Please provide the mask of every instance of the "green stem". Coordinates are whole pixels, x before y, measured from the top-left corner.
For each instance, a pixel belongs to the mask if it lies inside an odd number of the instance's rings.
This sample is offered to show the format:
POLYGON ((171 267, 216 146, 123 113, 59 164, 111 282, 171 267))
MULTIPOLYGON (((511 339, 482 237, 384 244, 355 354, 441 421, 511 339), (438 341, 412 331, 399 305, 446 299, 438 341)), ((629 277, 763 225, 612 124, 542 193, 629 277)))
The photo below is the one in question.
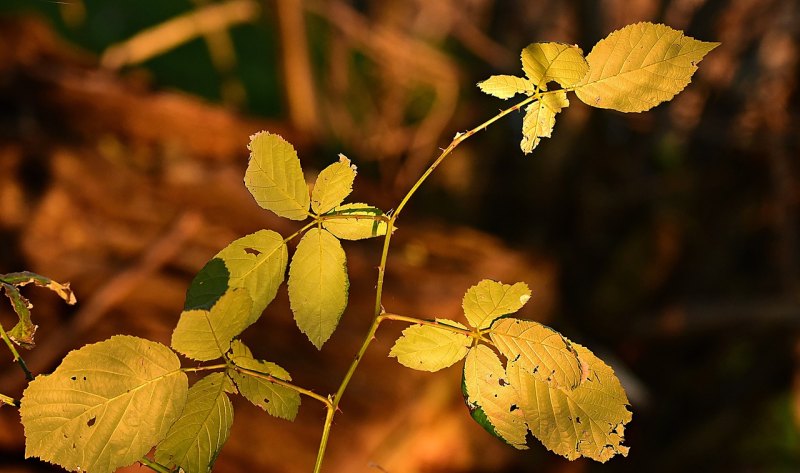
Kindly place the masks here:
POLYGON ((316 218, 313 214, 308 214, 312 217, 316 219, 307 224, 297 231, 283 240, 284 243, 287 243, 301 233, 305 231, 311 227, 317 224, 316 218))
POLYGON ((11 352, 13 356, 14 361, 18 364, 24 373, 27 381, 32 381, 34 378, 23 359, 19 354, 4 328, 0 324, 0 336, 6 344, 11 352))
POLYGON ((387 222, 387 227, 378 272, 373 321, 355 357, 344 376, 336 393, 333 397, 326 418, 316 460, 314 473, 320 473, 334 414, 353 376, 369 346, 374 339, 378 328, 384 317, 380 317, 384 312, 382 305, 382 296, 388 253, 392 236, 395 228, 395 222, 410 199, 433 172, 454 149, 464 141, 510 113, 518 110, 525 105, 538 99, 539 95, 534 95, 501 112, 472 129, 457 135, 420 177, 403 198, 387 222))
POLYGON ((172 473, 172 470, 161 464, 151 460, 146 457, 142 457, 138 462, 156 472, 163 473, 172 473))
POLYGON ((15 407, 19 407, 18 401, 11 397, 3 394, 0 394, 0 402, 15 407))

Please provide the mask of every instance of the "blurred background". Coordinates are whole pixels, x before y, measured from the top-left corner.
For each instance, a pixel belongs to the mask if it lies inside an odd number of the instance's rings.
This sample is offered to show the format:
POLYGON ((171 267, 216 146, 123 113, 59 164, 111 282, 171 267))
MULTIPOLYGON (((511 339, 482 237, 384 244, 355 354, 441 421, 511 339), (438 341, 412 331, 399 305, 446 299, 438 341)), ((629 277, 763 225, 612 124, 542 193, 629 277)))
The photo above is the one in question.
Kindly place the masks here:
MULTIPOLYGON (((464 290, 483 278, 529 283, 534 295, 522 315, 547 323, 589 348, 614 367, 630 396, 634 417, 625 434, 631 453, 602 465, 586 460, 567 462, 534 443, 523 453, 501 444, 472 422, 461 398, 459 367, 432 374, 409 371, 385 356, 403 326, 383 326, 351 385, 333 430, 325 471, 368 472, 800 471, 800 251, 798 229, 798 46, 800 39, 800 3, 793 0, 443 0, 435 1, 193 0, 118 2, 91 0, 4 0, 0 6, 0 273, 27 269, 71 283, 80 303, 70 308, 45 290, 29 289, 39 346, 23 355, 34 373, 50 372, 68 350, 122 332, 168 343, 189 281, 210 257, 235 238, 268 226, 288 236, 297 227, 257 207, 242 184, 249 135, 264 128, 280 134, 296 145, 309 181, 341 151, 360 167, 353 199, 391 209, 449 139, 513 104, 482 95, 474 85, 492 74, 520 74, 519 51, 534 40, 578 43, 585 51, 613 30, 637 21, 662 22, 698 39, 723 43, 702 61, 692 83, 671 102, 639 115, 591 109, 572 96, 552 135, 527 157, 519 149, 522 114, 513 114, 465 143, 440 167, 403 215, 388 265, 386 310, 413 316, 458 318, 464 290)), ((287 367, 296 382, 321 393, 334 392, 369 324, 380 242, 346 243, 352 295, 340 329, 319 353, 293 326, 285 289, 246 336, 256 355, 287 367)), ((306 399, 295 424, 273 418, 238 400, 232 435, 214 471, 310 472, 324 415, 322 407, 306 399)), ((24 438, 15 409, 0 408, 0 471, 60 471, 36 460, 24 460, 24 438)), ((0 391, 18 398, 26 381, 8 355, 0 370, 0 391)), ((0 323, 15 323, 9 304, 1 304, 0 323)))

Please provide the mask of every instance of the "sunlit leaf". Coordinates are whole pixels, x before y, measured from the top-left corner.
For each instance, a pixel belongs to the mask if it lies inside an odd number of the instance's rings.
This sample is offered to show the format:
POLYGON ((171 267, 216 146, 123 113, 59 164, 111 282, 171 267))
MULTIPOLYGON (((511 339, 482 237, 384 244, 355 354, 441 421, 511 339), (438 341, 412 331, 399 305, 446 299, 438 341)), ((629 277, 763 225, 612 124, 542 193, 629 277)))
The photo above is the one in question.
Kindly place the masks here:
POLYGON ((259 205, 263 208, 271 211, 280 216, 294 220, 304 220, 308 215, 310 199, 307 185, 305 181, 298 156, 292 145, 279 136, 265 132, 259 132, 252 136, 249 146, 250 152, 250 158, 245 176, 245 184, 259 205))
POLYGON ((321 171, 314 186, 311 197, 311 208, 317 214, 324 214, 340 204, 352 191, 352 187, 356 173, 356 166, 352 165, 349 159, 340 154, 339 161, 330 165, 321 171))
POLYGON ((539 90, 547 90, 546 83, 554 81, 563 87, 570 87, 580 82, 585 76, 588 71, 589 67, 581 49, 577 46, 553 42, 547 43, 534 43, 522 50, 521 57, 523 69, 530 80, 539 90))
POLYGON ((500 352, 510 360, 516 360, 519 366, 534 375, 539 379, 552 385, 572 389, 578 386, 584 379, 583 367, 577 353, 570 342, 560 334, 547 326, 531 321, 512 318, 503 318, 495 322, 491 327, 489 332, 492 342, 496 345, 500 352))
MULTIPOLYGON (((391 350, 389 356, 396 357, 398 362, 407 367, 419 370, 434 372, 450 366, 463 358, 467 354, 471 341, 469 336, 433 326, 416 324, 410 326, 403 331, 402 336, 398 338, 391 350)), ((437 319, 437 322, 454 327, 465 329, 468 328, 454 321, 437 319)))
POLYGON ((288 251, 283 238, 280 234, 270 230, 262 230, 238 239, 233 242, 217 254, 216 258, 223 260, 230 273, 229 288, 246 288, 253 302, 251 313, 252 322, 256 321, 270 302, 274 299, 280 284, 284 281, 288 256, 288 251))
POLYGON ((340 239, 353 240, 357 240, 385 235, 389 225, 384 221, 374 219, 371 217, 382 216, 383 212, 379 209, 363 203, 349 203, 335 208, 326 214, 326 217, 337 216, 337 218, 325 218, 322 224, 324 228, 340 239), (338 218, 338 216, 351 216, 348 218, 338 218))
POLYGON ((477 84, 481 91, 487 94, 503 99, 507 99, 512 97, 517 94, 529 94, 535 91, 534 85, 527 79, 509 75, 495 75, 477 84))
POLYGON ((347 304, 349 283, 347 275, 345 254, 338 239, 327 231, 312 227, 303 237, 299 243, 290 265, 288 285, 291 308, 298 327, 318 349, 327 341, 336 328, 347 304))
POLYGON ((205 361, 221 358, 230 348, 231 340, 239 334, 253 322, 251 315, 252 302, 246 289, 231 289, 209 310, 194 310, 182 312, 177 325, 173 332, 171 344, 172 348, 191 359, 205 361))
POLYGON ((211 258, 206 264, 197 274, 188 287, 184 306, 184 310, 202 309, 206 310, 210 309, 229 288, 230 273, 224 262, 219 258, 211 258))
POLYGON ((479 345, 469 350, 465 361, 463 375, 463 385, 467 404, 474 417, 476 411, 480 416, 475 420, 480 423, 487 419, 493 429, 487 428, 490 432, 516 448, 525 450, 527 429, 519 405, 516 391, 509 384, 501 361, 491 349, 484 345, 479 345))
POLYGON ((27 271, 10 273, 0 275, 0 281, 14 286, 21 287, 31 283, 37 286, 46 288, 54 292, 68 304, 72 305, 77 302, 74 294, 70 287, 70 283, 60 283, 44 276, 27 271))
MULTIPOLYGON (((241 394, 253 404, 263 409, 271 415, 288 420, 294 420, 298 412, 301 402, 300 396, 297 391, 271 382, 267 380, 239 372, 234 369, 229 369, 228 374, 235 382, 241 394)), ((250 350, 239 340, 233 340, 232 347, 231 360, 236 366, 256 371, 286 381, 291 381, 291 377, 287 371, 274 363, 254 359, 250 350)))
POLYGON ((572 345, 588 367, 589 376, 582 384, 573 390, 556 388, 532 375, 518 362, 510 362, 507 369, 509 382, 518 391, 520 411, 532 433, 549 449, 571 460, 583 456, 604 462, 617 454, 627 455, 628 447, 623 445, 625 424, 631 420, 631 414, 627 407, 628 401, 624 391, 612 369, 600 360, 587 349, 577 344, 572 345))
POLYGON ((205 473, 210 472, 218 454, 228 438, 233 420, 233 407, 226 393, 235 391, 231 380, 222 373, 213 373, 196 382, 188 391, 188 397, 182 414, 169 430, 164 440, 158 446, 155 452, 155 460, 164 465, 181 467, 186 473, 205 473))
POLYGON ((542 95, 540 100, 535 101, 526 107, 526 113, 523 120, 523 138, 520 145, 523 152, 527 154, 531 152, 540 142, 542 138, 551 136, 555 123, 555 115, 570 104, 564 90, 559 90, 542 95))
POLYGON ((26 439, 26 457, 37 457, 70 470, 106 473, 134 463, 165 437, 170 427, 183 411, 187 396, 188 379, 180 369, 180 362, 173 352, 161 344, 130 336, 115 336, 105 341, 85 346, 66 355, 59 367, 52 374, 39 376, 25 390, 21 403, 20 413, 26 439))
POLYGON ((643 22, 627 26, 614 32, 596 44, 587 57, 590 69, 582 84, 575 89, 576 95, 585 103, 595 107, 613 109, 625 112, 639 112, 644 111, 672 98, 690 82, 700 60, 720 43, 698 41, 664 25, 643 22))
POLYGON ((462 301, 462 307, 468 322, 473 328, 482 329, 487 327, 496 319, 501 316, 514 313, 521 309, 530 298, 531 292, 527 285, 521 282, 510 285, 486 279, 468 289, 462 301))

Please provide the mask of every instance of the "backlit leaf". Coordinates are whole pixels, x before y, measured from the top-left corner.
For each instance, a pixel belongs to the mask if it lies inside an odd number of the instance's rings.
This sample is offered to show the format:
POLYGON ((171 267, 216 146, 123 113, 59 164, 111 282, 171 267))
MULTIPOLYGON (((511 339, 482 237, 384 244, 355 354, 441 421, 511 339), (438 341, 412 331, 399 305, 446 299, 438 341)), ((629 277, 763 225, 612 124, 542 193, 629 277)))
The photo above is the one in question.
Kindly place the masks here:
MULTIPOLYGON (((516 391, 509 384, 501 361, 491 349, 484 345, 478 345, 470 350, 465 361, 463 375, 463 384, 466 402, 471 412, 479 411, 479 417, 485 416, 493 429, 489 431, 517 449, 526 449, 526 439, 527 429, 519 405, 516 391)), ((482 417, 475 420, 481 423, 482 417)))
POLYGON ((216 257, 208 261, 205 266, 201 269, 193 279, 187 291, 184 307, 184 310, 202 309, 209 310, 229 288, 230 273, 224 261, 216 257))
POLYGON ((553 42, 547 43, 534 43, 522 50, 521 57, 523 69, 530 80, 539 90, 547 90, 547 82, 554 81, 566 88, 579 83, 585 76, 588 71, 589 67, 581 49, 577 46, 553 42))
POLYGON ((534 86, 528 79, 510 75, 495 75, 477 84, 481 91, 487 94, 503 99, 507 99, 512 97, 517 94, 529 94, 535 91, 534 86))
POLYGON ((170 427, 183 411, 187 396, 187 377, 180 369, 180 362, 173 352, 161 344, 130 336, 115 336, 105 341, 85 346, 66 355, 59 367, 52 374, 38 376, 25 391, 21 402, 20 413, 26 436, 26 457, 38 457, 72 471, 79 470, 95 473, 107 473, 134 463, 165 437, 170 427))
POLYGON ((231 381, 224 373, 213 373, 196 382, 188 391, 188 397, 182 414, 169 430, 165 439, 158 446, 155 452, 155 460, 164 465, 181 467, 186 473, 205 473, 210 472, 219 452, 228 438, 233 420, 233 407, 226 393, 236 391, 231 381))
POLYGON ((386 235, 388 225, 385 221, 377 220, 368 217, 382 216, 383 212, 379 209, 363 203, 349 203, 335 208, 326 214, 326 217, 334 215, 351 216, 350 218, 325 218, 322 223, 323 227, 339 239, 356 240, 386 235))
POLYGON ((230 348, 231 340, 239 334, 253 322, 251 315, 252 302, 246 289, 231 289, 209 310, 202 310, 198 309, 182 312, 177 325, 173 332, 171 344, 175 350, 194 360, 205 361, 221 358, 230 348))
POLYGON ((262 230, 238 239, 233 242, 217 254, 216 258, 223 260, 230 273, 229 288, 246 288, 253 302, 251 313, 252 322, 256 321, 270 302, 274 299, 278 289, 285 277, 288 254, 287 248, 283 238, 280 234, 270 230, 262 230))
POLYGON ((310 199, 307 185, 305 181, 298 156, 292 145, 279 136, 266 132, 260 132, 253 135, 249 145, 250 157, 244 180, 246 186, 261 207, 271 211, 280 216, 294 220, 304 220, 308 215, 310 199))
POLYGON ((539 379, 552 385, 572 389, 578 386, 584 379, 583 367, 577 353, 570 342, 560 334, 552 329, 536 322, 511 318, 503 318, 495 322, 491 327, 489 333, 492 341, 503 355, 510 360, 515 360, 520 367, 528 371, 539 379))
POLYGON ((561 110, 569 105, 565 90, 559 90, 542 95, 540 100, 535 101, 526 107, 526 112, 523 122, 523 138, 520 145, 523 152, 527 154, 531 152, 540 142, 542 137, 551 137, 552 132, 555 124, 555 117, 561 110))
POLYGON ((311 197, 311 208, 317 214, 324 214, 340 204, 352 191, 352 187, 356 173, 356 166, 352 165, 349 159, 340 154, 339 161, 330 165, 321 171, 314 186, 311 197))
POLYGON ((530 298, 531 292, 526 284, 520 282, 513 285, 504 284, 496 281, 488 280, 482 280, 476 285, 469 288, 463 298, 462 305, 466 318, 471 326, 478 329, 483 329, 487 327, 496 319, 501 316, 514 313, 521 309, 530 298))
POLYGON ((347 275, 345 254, 338 239, 327 231, 312 227, 303 237, 299 243, 290 265, 288 288, 290 303, 297 325, 300 329, 318 349, 327 341, 337 326, 347 304, 349 283, 347 275))
POLYGON ((585 103, 595 107, 613 109, 625 112, 639 112, 644 111, 672 98, 690 82, 700 60, 720 43, 698 41, 664 25, 643 22, 627 26, 614 32, 596 44, 587 57, 590 69, 582 84, 575 89, 577 96, 585 103))
POLYGON ((573 390, 555 388, 532 375, 517 362, 508 363, 508 379, 518 392, 520 411, 532 433, 549 449, 571 460, 583 456, 604 462, 617 454, 627 455, 628 447, 624 446, 624 427, 631 419, 631 413, 627 410, 628 401, 624 391, 612 369, 600 360, 587 349, 577 344, 572 345, 588 367, 589 376, 582 384, 573 390))
MULTIPOLYGON (((273 383, 267 380, 239 372, 234 369, 229 369, 228 374, 235 382, 241 394, 252 403, 274 416, 293 421, 298 412, 302 400, 298 392, 289 388, 273 383)), ((234 340, 232 344, 232 352, 230 359, 236 366, 260 372, 285 381, 291 381, 291 377, 287 371, 274 363, 254 359, 251 352, 247 346, 239 340, 234 340)))
POLYGON ((26 298, 22 296, 17 288, 10 284, 4 283, 0 283, 0 285, 9 299, 15 312, 18 317, 18 322, 12 329, 7 332, 9 338, 19 345, 25 348, 30 349, 35 346, 34 339, 34 335, 37 327, 32 321, 30 311, 32 305, 26 298))
MULTIPOLYGON (((469 336, 433 326, 416 324, 410 326, 403 331, 402 336, 398 338, 391 350, 389 356, 396 357, 398 362, 407 367, 418 370, 434 372, 450 366, 460 360, 466 355, 472 340, 469 336)), ((466 327, 454 321, 446 320, 436 320, 450 326, 466 329, 466 327)))

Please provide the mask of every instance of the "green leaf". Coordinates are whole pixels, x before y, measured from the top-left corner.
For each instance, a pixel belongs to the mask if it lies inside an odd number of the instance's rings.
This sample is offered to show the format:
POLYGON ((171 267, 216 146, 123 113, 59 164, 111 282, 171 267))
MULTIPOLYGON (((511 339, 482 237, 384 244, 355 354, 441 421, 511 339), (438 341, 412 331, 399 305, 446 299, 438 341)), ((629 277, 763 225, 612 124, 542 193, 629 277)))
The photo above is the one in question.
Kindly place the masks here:
POLYGON ((226 393, 236 391, 230 379, 222 373, 213 373, 196 382, 188 391, 188 398, 182 414, 169 430, 164 440, 158 446, 155 452, 156 461, 165 465, 181 467, 186 473, 205 473, 210 472, 219 452, 228 438, 233 420, 233 407, 226 393))
POLYGON ((186 310, 202 309, 209 310, 229 288, 230 273, 224 261, 217 257, 208 261, 204 267, 196 274, 187 291, 184 308, 186 310))
POLYGON ((582 84, 575 89, 577 97, 588 105, 600 108, 613 109, 624 112, 642 112, 671 99, 689 83, 701 59, 720 43, 698 41, 664 25, 643 22, 627 26, 614 32, 596 44, 587 57, 590 69, 582 84))
POLYGON ((368 217, 382 216, 383 212, 379 209, 363 203, 349 203, 335 208, 326 214, 321 225, 339 239, 354 240, 358 240, 385 235, 388 227, 386 221, 376 220, 368 217), (328 218, 332 216, 351 216, 348 218, 328 218))
POLYGON ((560 334, 552 329, 536 322, 511 318, 503 318, 495 322, 491 327, 489 333, 491 339, 501 353, 510 360, 515 360, 519 366, 534 375, 539 379, 552 385, 569 389, 574 389, 585 379, 584 368, 577 353, 570 342, 560 334))
MULTIPOLYGON (((469 336, 433 326, 416 324, 408 327, 402 332, 402 336, 398 338, 391 350, 389 356, 396 357, 398 362, 407 367, 418 370, 434 372, 450 366, 459 361, 467 354, 471 341, 469 336)), ((438 323, 465 329, 468 328, 454 321, 436 319, 438 323)))
POLYGON ((26 457, 37 457, 72 471, 78 470, 96 473, 106 473, 134 463, 165 437, 170 427, 183 411, 187 396, 187 377, 180 369, 180 362, 173 352, 161 344, 130 336, 115 336, 105 341, 85 346, 66 355, 59 367, 52 374, 39 376, 25 390, 21 403, 20 413, 26 439, 26 457))
POLYGON ((298 327, 318 349, 328 340, 336 328, 347 304, 349 283, 347 274, 345 254, 338 239, 327 231, 312 227, 303 237, 297 247, 290 266, 288 285, 290 304, 298 327))
POLYGON ((523 122, 523 138, 520 145, 523 152, 527 154, 531 152, 540 142, 542 137, 550 137, 555 124, 555 117, 561 110, 569 105, 565 90, 559 90, 552 92, 546 93, 538 100, 526 107, 526 112, 523 122))
POLYGON ((494 75, 488 79, 477 84, 481 91, 487 94, 503 99, 507 99, 512 97, 517 94, 532 94, 535 90, 534 84, 530 80, 510 75, 494 75))
POLYGON ((356 174, 356 168, 345 155, 339 154, 339 161, 330 165, 321 171, 317 179, 311 195, 311 207, 314 212, 319 215, 324 214, 340 204, 352 191, 352 187, 356 174))
POLYGON ((605 364, 587 349, 577 344, 572 344, 588 367, 589 378, 574 390, 555 388, 533 376, 519 362, 510 362, 508 368, 508 379, 518 392, 520 409, 530 430, 548 449, 571 460, 584 456, 603 462, 618 454, 627 455, 628 447, 624 446, 624 427, 631 419, 631 413, 627 410, 628 401, 624 391, 612 369, 605 364))
POLYGON ((76 302, 76 298, 70 287, 69 283, 60 283, 41 275, 27 271, 10 273, 0 275, 0 281, 14 286, 21 287, 32 283, 37 286, 46 288, 54 292, 68 304, 73 306, 76 302))
POLYGON ((191 359, 205 361, 221 358, 230 348, 231 340, 239 334, 253 322, 251 315, 252 300, 245 289, 230 289, 210 310, 194 310, 182 312, 177 325, 173 332, 171 344, 172 348, 191 359))
MULTIPOLYGON (((301 403, 301 399, 298 392, 290 388, 273 383, 267 380, 239 372, 234 369, 228 369, 228 374, 235 382, 241 394, 252 403, 274 416, 291 421, 295 419, 301 403)), ((260 372, 285 381, 291 381, 291 377, 287 371, 274 363, 254 359, 251 352, 247 346, 239 340, 234 340, 232 344, 232 352, 230 359, 236 366, 260 372)))
POLYGON ((288 251, 283 238, 280 234, 270 230, 262 230, 238 239, 233 242, 217 254, 216 258, 222 259, 230 272, 229 287, 246 289, 252 299, 251 323, 256 321, 270 302, 275 298, 278 289, 285 277, 286 268, 288 257, 288 251))
POLYGON ((15 312, 19 319, 16 325, 10 330, 7 333, 10 339, 19 345, 27 349, 31 349, 35 346, 34 337, 37 327, 32 321, 30 311, 32 305, 26 298, 21 295, 19 291, 15 286, 2 282, 0 285, 9 299, 15 312))
POLYGON ((245 176, 245 184, 259 205, 264 209, 269 210, 282 217, 294 220, 304 220, 308 215, 310 198, 297 153, 292 145, 279 136, 265 132, 260 132, 253 135, 249 144, 250 158, 245 176))
POLYGON ((589 67, 581 49, 577 46, 553 42, 547 43, 534 43, 522 50, 521 57, 523 69, 530 81, 540 90, 547 90, 546 84, 551 81, 555 81, 564 88, 573 86, 579 83, 587 74, 589 67))
POLYGON ((479 415, 476 420, 480 423, 484 416, 490 423, 494 431, 488 430, 499 437, 507 443, 518 449, 527 449, 526 442, 527 429, 519 405, 516 391, 509 384, 501 361, 491 349, 484 345, 478 345, 470 350, 465 360, 463 375, 463 390, 465 394, 465 400, 471 412, 481 409, 483 415, 479 415))
POLYGON ((525 283, 520 282, 513 285, 509 285, 487 279, 481 281, 476 285, 469 288, 463 298, 462 305, 467 320, 471 326, 477 329, 485 329, 496 319, 504 315, 514 313, 521 309, 530 298, 531 292, 525 283))

